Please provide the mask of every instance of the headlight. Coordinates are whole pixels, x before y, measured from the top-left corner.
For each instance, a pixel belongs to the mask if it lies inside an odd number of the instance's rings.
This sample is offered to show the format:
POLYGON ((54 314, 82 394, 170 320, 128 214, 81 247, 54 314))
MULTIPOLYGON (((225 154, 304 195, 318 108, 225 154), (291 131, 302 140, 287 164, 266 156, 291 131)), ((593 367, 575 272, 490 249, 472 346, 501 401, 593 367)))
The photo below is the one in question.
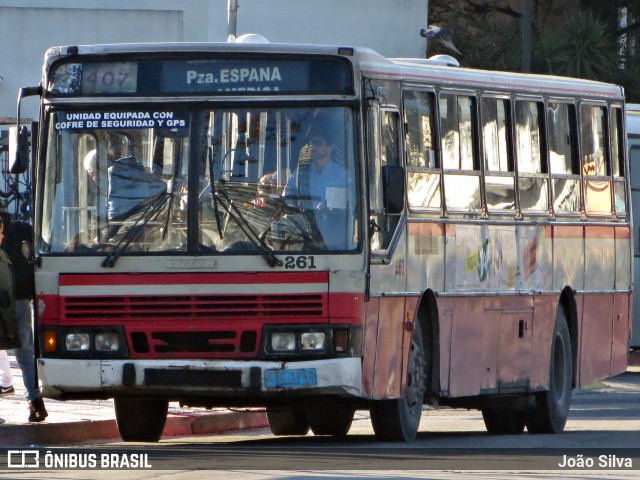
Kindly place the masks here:
POLYGON ((303 351, 308 350, 323 350, 325 347, 325 332, 305 332, 301 334, 301 348, 303 351))
POLYGON ((119 351, 119 338, 117 333, 113 332, 106 332, 104 333, 97 333, 95 336, 95 347, 97 351, 119 351))
POLYGON ((276 358, 293 358, 297 356, 301 358, 319 358, 329 356, 357 356, 361 354, 361 327, 340 325, 325 326, 316 324, 314 325, 269 325, 264 328, 261 344, 261 349, 264 354, 276 358))
POLYGON ((295 351, 296 346, 295 335, 293 332, 275 332, 271 334, 271 349, 275 352, 295 351))
POLYGON ((84 351, 89 350, 90 344, 90 337, 88 333, 68 333, 65 338, 66 349, 70 351, 84 351))

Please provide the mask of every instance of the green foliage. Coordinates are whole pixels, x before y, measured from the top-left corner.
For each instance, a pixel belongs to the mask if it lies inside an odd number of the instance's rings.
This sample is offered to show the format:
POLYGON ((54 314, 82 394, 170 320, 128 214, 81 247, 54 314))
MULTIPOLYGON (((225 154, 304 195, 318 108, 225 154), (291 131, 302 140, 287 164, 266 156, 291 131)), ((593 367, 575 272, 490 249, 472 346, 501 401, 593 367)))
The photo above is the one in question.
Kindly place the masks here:
POLYGON ((618 70, 618 58, 615 39, 609 32, 606 23, 590 12, 574 11, 566 16, 565 22, 558 27, 553 27, 540 30, 535 43, 533 56, 534 60, 533 64, 535 71, 597 80, 614 81, 618 70))
POLYGON ((541 31, 537 37, 533 48, 532 57, 532 71, 535 72, 560 75, 563 68, 570 60, 569 52, 566 47, 562 33, 552 29, 546 29, 541 31))

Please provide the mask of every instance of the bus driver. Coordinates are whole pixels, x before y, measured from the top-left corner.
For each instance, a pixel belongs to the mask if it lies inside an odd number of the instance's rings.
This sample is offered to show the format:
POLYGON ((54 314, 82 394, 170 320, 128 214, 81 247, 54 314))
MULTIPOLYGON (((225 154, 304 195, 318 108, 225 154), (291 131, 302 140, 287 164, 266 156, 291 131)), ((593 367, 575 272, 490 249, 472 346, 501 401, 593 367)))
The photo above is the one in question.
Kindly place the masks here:
POLYGON ((316 120, 309 130, 307 146, 303 147, 297 170, 289 179, 284 190, 284 197, 288 204, 295 203, 298 207, 313 211, 318 229, 327 248, 338 250, 349 248, 348 234, 353 228, 345 225, 345 216, 348 203, 349 179, 342 161, 341 151, 336 144, 335 135, 332 135, 331 126, 316 120))

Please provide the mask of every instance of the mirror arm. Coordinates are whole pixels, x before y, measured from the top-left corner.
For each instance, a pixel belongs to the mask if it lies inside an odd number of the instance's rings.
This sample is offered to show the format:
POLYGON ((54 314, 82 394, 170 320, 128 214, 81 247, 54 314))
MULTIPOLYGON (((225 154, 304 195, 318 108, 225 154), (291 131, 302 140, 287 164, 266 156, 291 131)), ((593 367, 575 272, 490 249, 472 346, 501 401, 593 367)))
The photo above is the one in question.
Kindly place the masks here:
POLYGON ((39 86, 33 87, 24 87, 19 89, 17 104, 17 111, 16 126, 19 128, 21 121, 20 122, 21 117, 20 112, 21 102, 23 98, 30 96, 34 96, 36 95, 41 96, 43 92, 42 86, 39 86))

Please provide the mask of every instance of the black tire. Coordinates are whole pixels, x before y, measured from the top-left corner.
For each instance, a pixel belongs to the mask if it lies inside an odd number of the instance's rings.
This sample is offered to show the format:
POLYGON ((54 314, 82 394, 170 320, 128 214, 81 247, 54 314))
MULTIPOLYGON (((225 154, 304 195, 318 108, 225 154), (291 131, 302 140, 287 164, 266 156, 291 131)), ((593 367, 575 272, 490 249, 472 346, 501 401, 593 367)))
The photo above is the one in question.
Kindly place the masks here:
POLYGON ((528 431, 533 434, 550 433, 558 433, 563 432, 569 412, 572 390, 573 366, 572 351, 569 331, 563 308, 560 306, 557 312, 552 339, 549 375, 549 390, 535 394, 535 406, 529 413, 527 424, 528 431))
POLYGON ((168 400, 139 397, 115 397, 114 402, 116 421, 122 440, 128 442, 158 442, 162 435, 167 418, 168 408, 168 400))
POLYGON ((267 407, 266 411, 270 429, 273 435, 279 436, 288 435, 306 435, 309 430, 309 423, 304 412, 287 407, 267 407))
POLYGON ((377 400, 372 402, 370 408, 371 420, 376 439, 381 441, 409 442, 414 440, 419 427, 426 388, 426 364, 420 325, 416 322, 415 329, 411 344, 411 348, 408 366, 408 375, 406 388, 402 398, 390 400, 377 400))
POLYGON ((483 419, 488 433, 493 434, 507 434, 511 435, 516 434, 520 434, 524 431, 526 420, 525 412, 518 410, 506 408, 502 409, 494 409, 486 408, 482 410, 483 419))
POLYGON ((307 416, 311 430, 316 435, 328 435, 336 437, 343 437, 347 435, 353 421, 355 409, 339 399, 320 399, 320 405, 307 409, 307 416))

